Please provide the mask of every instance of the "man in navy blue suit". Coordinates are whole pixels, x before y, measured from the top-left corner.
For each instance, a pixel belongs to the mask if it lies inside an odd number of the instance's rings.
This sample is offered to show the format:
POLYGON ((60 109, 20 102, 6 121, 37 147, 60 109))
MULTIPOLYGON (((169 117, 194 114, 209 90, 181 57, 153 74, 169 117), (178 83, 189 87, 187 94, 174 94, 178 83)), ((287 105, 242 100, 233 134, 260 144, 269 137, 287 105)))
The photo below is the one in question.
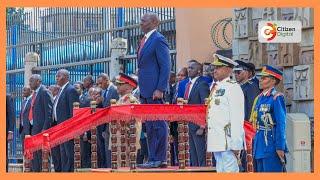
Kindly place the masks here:
MULTIPOLYGON (((97 133, 98 161, 98 167, 105 168, 110 168, 111 166, 111 150, 107 147, 109 147, 109 137, 110 139, 109 123, 105 124, 103 124, 97 127, 97 133)), ((102 106, 105 107, 109 107, 110 105, 110 99, 114 99, 118 100, 119 98, 116 87, 111 83, 108 75, 104 73, 103 73, 98 76, 97 83, 97 84, 102 90, 102 95, 103 99, 102 106)))
MULTIPOLYGON (((141 29, 145 34, 139 45, 138 54, 138 67, 139 69, 138 74, 140 93, 140 100, 142 104, 163 104, 164 93, 168 87, 171 63, 168 44, 164 36, 157 31, 157 28, 160 22, 156 14, 144 14, 141 19, 140 26, 141 29)), ((150 168, 167 167, 166 161, 167 153, 166 154, 167 148, 168 127, 167 122, 162 120, 152 121, 146 122, 147 139, 149 152, 149 157, 148 162, 138 166, 145 168, 150 168)))
MULTIPOLYGON (((92 101, 92 97, 90 97, 89 93, 89 89, 93 87, 94 81, 91 75, 87 75, 83 80, 83 84, 82 82, 78 82, 74 84, 74 86, 79 94, 80 108, 89 107, 90 107, 90 102, 92 101), (81 85, 83 86, 83 90, 82 91, 81 85), (78 85, 78 86, 76 85, 77 83, 78 85)), ((89 142, 91 139, 91 135, 90 131, 86 131, 81 137, 80 135, 81 159, 81 168, 90 168, 91 166, 91 143, 89 142)))
MULTIPOLYGON (((69 73, 66 69, 61 69, 57 72, 56 77, 57 85, 58 85, 62 88, 55 99, 53 107, 53 113, 54 121, 57 121, 57 125, 72 117, 73 115, 73 103, 75 102, 79 102, 79 95, 74 87, 69 81, 69 73)), ((62 172, 73 172, 74 170, 74 145, 73 140, 70 140, 60 145, 61 158, 62 172)))
MULTIPOLYGON (((173 142, 171 145, 171 158, 172 162, 171 165, 178 165, 178 133, 177 129, 178 127, 178 123, 176 122, 171 122, 170 125, 170 136, 171 134, 173 138, 173 142)), ((177 78, 177 82, 175 86, 176 90, 175 88, 174 95, 172 100, 172 104, 176 104, 177 99, 178 95, 178 91, 182 91, 182 86, 184 91, 184 89, 186 84, 189 80, 188 79, 188 69, 185 67, 184 67, 180 69, 179 70, 176 77, 177 78), (181 82, 183 82, 183 84, 181 87, 181 82)), ((183 92, 179 93, 182 94, 183 94, 183 92)))
MULTIPOLYGON (((186 73, 186 78, 183 79, 179 81, 179 83, 177 89, 176 98, 175 96, 176 100, 178 98, 184 98, 185 89, 186 85, 190 80, 187 76, 188 76, 188 73, 186 73)), ((192 59, 187 61, 188 67, 191 63, 196 62, 197 62, 196 60, 192 59)), ((203 78, 202 76, 201 78, 203 78)))
MULTIPOLYGON (((54 165, 54 172, 61 172, 61 159, 60 146, 56 146, 52 148, 51 149, 51 153, 52 161, 54 165)), ((53 101, 54 103, 57 96, 60 91, 61 87, 55 84, 54 85, 50 85, 48 89, 51 93, 53 97, 53 101)), ((53 127, 57 125, 57 123, 54 119, 50 127, 53 127)))
MULTIPOLYGON (((193 62, 189 64, 188 70, 188 74, 190 81, 187 83, 184 95, 184 99, 188 100, 188 104, 204 104, 205 100, 209 95, 209 87, 207 81, 201 77, 202 71, 201 72, 202 66, 199 62, 193 62)), ((205 166, 206 144, 205 133, 204 131, 205 127, 201 127, 193 123, 189 123, 189 134, 190 154, 191 166, 205 166)))
POLYGON ((24 140, 26 135, 31 135, 31 131, 30 123, 28 119, 29 111, 30 111, 31 99, 31 95, 32 91, 30 87, 23 87, 22 92, 23 98, 24 98, 22 102, 21 110, 19 115, 20 121, 19 132, 21 137, 22 145, 22 149, 24 146, 24 140))
POLYGON ((6 94, 6 172, 8 172, 8 153, 7 155, 8 149, 8 142, 13 140, 13 133, 15 120, 15 116, 14 101, 11 95, 10 94, 6 94))
MULTIPOLYGON (((50 128, 51 127, 52 119, 52 111, 53 101, 51 93, 43 84, 42 86, 42 80, 40 75, 38 74, 34 74, 30 77, 29 82, 30 87, 33 91, 33 93, 31 97, 30 112, 29 110, 28 118, 31 125, 31 134, 32 136, 42 132, 43 131, 50 128)), ((34 154, 32 162, 32 171, 37 172, 41 172, 42 166, 42 152, 37 150, 34 154)))

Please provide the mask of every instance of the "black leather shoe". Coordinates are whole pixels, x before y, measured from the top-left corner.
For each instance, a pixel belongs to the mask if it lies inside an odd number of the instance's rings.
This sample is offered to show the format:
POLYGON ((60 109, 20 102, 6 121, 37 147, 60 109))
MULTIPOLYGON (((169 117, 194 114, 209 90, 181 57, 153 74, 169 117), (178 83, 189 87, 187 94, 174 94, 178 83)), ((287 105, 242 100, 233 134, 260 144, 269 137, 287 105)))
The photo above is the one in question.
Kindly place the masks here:
POLYGON ((167 162, 157 161, 155 161, 152 168, 167 168, 167 162))
POLYGON ((167 168, 168 166, 167 162, 161 162, 160 167, 161 168, 167 168))
POLYGON ((137 167, 140 168, 144 168, 149 169, 147 168, 152 168, 156 165, 153 164, 156 162, 151 161, 149 162, 147 162, 143 164, 138 164, 137 167))

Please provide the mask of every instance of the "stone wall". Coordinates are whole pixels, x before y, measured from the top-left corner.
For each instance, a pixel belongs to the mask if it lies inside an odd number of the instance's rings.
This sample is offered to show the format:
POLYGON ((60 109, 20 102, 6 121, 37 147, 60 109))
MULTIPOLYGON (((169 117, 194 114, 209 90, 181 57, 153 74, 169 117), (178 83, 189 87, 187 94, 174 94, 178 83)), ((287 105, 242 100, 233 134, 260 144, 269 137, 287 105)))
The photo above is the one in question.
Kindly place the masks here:
POLYGON ((280 85, 277 88, 285 94, 286 100, 287 112, 292 113, 298 112, 307 114, 309 116, 311 123, 311 128, 312 144, 313 141, 314 100, 314 48, 314 8, 238 8, 233 10, 233 55, 233 59, 238 59, 254 63, 258 72, 263 64, 268 64, 282 68, 284 73, 284 78, 280 85), (258 42, 258 22, 261 20, 300 20, 302 23, 302 38, 301 43, 281 44, 263 44, 258 42))

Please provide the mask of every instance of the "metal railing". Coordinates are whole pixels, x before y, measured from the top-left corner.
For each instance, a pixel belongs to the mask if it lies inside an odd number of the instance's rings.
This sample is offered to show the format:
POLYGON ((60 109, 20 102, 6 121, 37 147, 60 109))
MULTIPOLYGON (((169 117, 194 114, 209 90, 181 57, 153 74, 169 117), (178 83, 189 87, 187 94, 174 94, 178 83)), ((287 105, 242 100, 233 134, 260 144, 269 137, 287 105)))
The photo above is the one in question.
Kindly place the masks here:
MULTIPOLYGON (((136 71, 136 51, 140 40, 143 35, 138 24, 142 15, 145 13, 150 12, 158 14, 161 22, 159 30, 167 39, 169 44, 172 63, 173 65, 172 70, 175 71, 175 66, 176 53, 174 8, 29 8, 25 13, 20 16, 7 17, 7 25, 6 29, 7 33, 6 60, 6 92, 12 94, 15 100, 16 118, 20 112, 22 100, 22 89, 24 85, 24 61, 25 55, 29 52, 36 52, 40 55, 40 60, 34 71, 42 75, 43 85, 50 85, 55 83, 55 76, 58 69, 65 68, 70 71, 70 78, 72 82, 80 81, 88 74, 93 75, 94 79, 102 72, 109 74, 110 52, 111 41, 117 37, 121 37, 128 40, 128 44, 127 55, 119 60, 125 73, 131 74, 136 71)), ((18 118, 14 133, 14 140, 10 146, 8 156, 15 163, 17 159, 22 159, 22 149, 18 129, 18 118)))

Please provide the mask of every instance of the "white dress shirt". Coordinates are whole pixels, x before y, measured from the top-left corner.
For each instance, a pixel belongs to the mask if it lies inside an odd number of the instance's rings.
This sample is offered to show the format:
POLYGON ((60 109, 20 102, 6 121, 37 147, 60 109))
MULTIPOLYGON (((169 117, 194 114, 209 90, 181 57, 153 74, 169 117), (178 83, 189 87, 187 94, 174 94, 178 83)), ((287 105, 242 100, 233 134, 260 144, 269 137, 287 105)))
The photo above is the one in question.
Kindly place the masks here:
POLYGON ((146 36, 145 41, 146 43, 148 39, 152 34, 152 33, 156 31, 156 29, 154 29, 145 34, 145 38, 146 36))
POLYGON ((190 77, 190 81, 188 82, 191 82, 190 89, 189 87, 188 97, 190 97, 190 93, 192 90, 193 86, 199 77, 198 75, 197 77, 196 77, 192 79, 190 77))
POLYGON ((68 80, 68 82, 64 84, 61 88, 61 89, 55 99, 53 107, 53 113, 54 121, 57 121, 57 117, 56 112, 57 105, 61 94, 66 86, 69 82, 68 80))

